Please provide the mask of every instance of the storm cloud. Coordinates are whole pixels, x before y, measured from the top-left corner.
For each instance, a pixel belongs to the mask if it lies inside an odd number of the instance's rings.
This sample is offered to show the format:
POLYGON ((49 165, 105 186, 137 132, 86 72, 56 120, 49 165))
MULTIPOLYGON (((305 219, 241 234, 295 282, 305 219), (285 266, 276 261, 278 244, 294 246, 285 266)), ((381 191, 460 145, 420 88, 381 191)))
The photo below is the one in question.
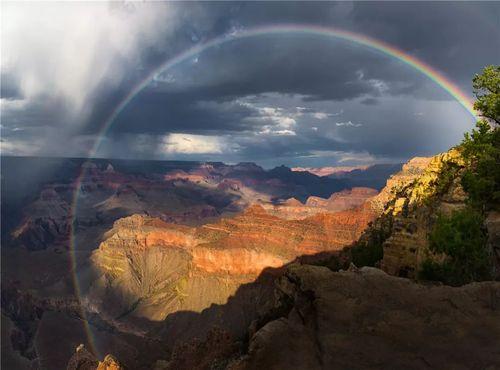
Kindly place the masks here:
POLYGON ((442 89, 426 76, 398 60, 372 49, 337 39, 300 34, 270 35, 231 41, 206 50, 158 74, 122 111, 108 131, 102 132, 103 125, 124 98, 160 65, 183 51, 217 37, 268 25, 293 24, 340 28, 384 41, 420 59, 442 73, 472 97, 471 77, 485 66, 500 61, 500 3, 452 2, 427 3, 395 2, 229 2, 114 3, 17 3, 2 4, 2 67, 1 74, 2 154, 83 156, 91 154, 110 157, 184 159, 235 161, 256 161, 264 165, 323 165, 401 161, 415 155, 426 155, 441 151, 456 143, 473 122, 472 117, 442 89), (97 153, 89 152, 97 139, 101 142, 97 153))

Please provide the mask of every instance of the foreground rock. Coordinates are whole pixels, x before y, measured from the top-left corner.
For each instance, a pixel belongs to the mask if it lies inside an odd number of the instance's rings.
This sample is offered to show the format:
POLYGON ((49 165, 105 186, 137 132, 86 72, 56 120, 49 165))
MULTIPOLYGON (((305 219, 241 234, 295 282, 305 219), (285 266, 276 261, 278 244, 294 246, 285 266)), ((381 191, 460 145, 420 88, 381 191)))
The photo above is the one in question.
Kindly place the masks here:
POLYGON ((292 265, 277 283, 276 300, 271 311, 287 313, 264 324, 251 336, 248 353, 228 367, 235 369, 451 369, 498 369, 500 365, 500 282, 477 283, 457 288, 445 286, 423 286, 406 279, 392 277, 375 268, 363 268, 358 271, 333 272, 326 268, 306 265, 292 265))

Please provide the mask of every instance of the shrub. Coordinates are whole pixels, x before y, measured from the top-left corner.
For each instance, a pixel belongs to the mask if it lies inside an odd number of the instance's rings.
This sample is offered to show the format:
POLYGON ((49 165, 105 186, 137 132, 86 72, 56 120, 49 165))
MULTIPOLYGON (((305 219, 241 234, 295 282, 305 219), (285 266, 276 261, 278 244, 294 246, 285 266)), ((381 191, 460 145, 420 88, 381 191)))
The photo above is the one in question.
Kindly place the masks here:
POLYGON ((420 277, 427 280, 438 280, 453 285, 459 285, 475 281, 490 280, 492 276, 491 258, 486 246, 487 236, 484 226, 484 216, 470 206, 460 211, 456 211, 450 216, 439 215, 429 237, 429 247, 432 252, 447 255, 445 260, 442 264, 431 260, 424 261, 420 273, 420 277))

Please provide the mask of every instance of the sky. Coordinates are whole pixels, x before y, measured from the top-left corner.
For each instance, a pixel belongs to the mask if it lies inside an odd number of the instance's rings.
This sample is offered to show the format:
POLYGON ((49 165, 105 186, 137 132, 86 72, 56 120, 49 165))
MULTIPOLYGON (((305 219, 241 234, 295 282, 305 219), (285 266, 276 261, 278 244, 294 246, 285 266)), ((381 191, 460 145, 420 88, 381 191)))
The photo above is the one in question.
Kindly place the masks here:
POLYGON ((326 166, 400 162, 417 155, 431 155, 445 150, 459 142, 465 132, 473 127, 474 119, 453 97, 425 75, 399 60, 374 49, 341 39, 300 33, 266 34, 254 37, 232 39, 209 48, 199 47, 217 37, 231 37, 257 28, 292 24, 313 27, 335 28, 367 36, 395 47, 436 69, 472 98, 471 80, 484 66, 500 62, 500 2, 191 2, 1 2, 1 89, 0 112, 2 155, 194 160, 228 162, 252 161, 268 167, 284 164, 290 166, 326 166), (157 68, 196 46, 200 51, 164 70, 157 68), (109 118, 127 97, 131 98, 105 131, 109 118), (145 80, 144 89, 131 97, 131 91, 145 80))

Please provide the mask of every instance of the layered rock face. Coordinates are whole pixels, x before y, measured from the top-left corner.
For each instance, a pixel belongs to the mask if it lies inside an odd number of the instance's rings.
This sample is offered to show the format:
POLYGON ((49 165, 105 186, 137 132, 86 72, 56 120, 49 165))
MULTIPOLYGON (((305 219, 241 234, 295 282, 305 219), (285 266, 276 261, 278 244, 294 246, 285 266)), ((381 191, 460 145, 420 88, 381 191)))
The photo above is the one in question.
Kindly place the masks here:
POLYGON ((48 245, 55 245, 59 244, 66 239, 70 229, 71 206, 69 202, 56 191, 54 187, 46 187, 41 193, 39 198, 31 204, 22 223, 13 231, 12 236, 15 241, 27 246, 32 250, 39 250, 47 248, 48 245))
POLYGON ((357 246, 370 246, 374 234, 380 240, 375 243, 383 243, 383 258, 380 262, 381 268, 392 275, 415 278, 424 260, 443 258, 431 253, 428 247, 428 236, 435 220, 439 214, 448 215, 452 212, 465 206, 466 195, 460 184, 460 176, 457 174, 451 179, 443 175, 451 165, 458 170, 458 174, 463 168, 463 162, 457 150, 453 149, 448 152, 429 158, 417 157, 404 164, 401 171, 393 175, 387 180, 387 184, 379 194, 369 199, 368 203, 378 216, 357 242, 357 246))
POLYGON ((291 265, 277 284, 276 299, 269 311, 269 318, 259 323, 258 328, 251 336, 247 353, 238 360, 229 362, 227 368, 235 370, 254 369, 402 369, 496 369, 500 362, 498 343, 500 339, 500 282, 477 283, 457 288, 442 286, 423 286, 406 279, 392 277, 377 269, 367 267, 357 270, 342 272, 333 272, 323 267, 303 265, 291 265), (281 312, 277 317, 273 312, 281 312))
POLYGON ((361 208, 333 213, 324 213, 300 220, 287 220, 268 214, 262 206, 254 205, 236 217, 222 219, 216 223, 193 227, 166 223, 158 219, 136 215, 115 222, 113 229, 106 233, 105 240, 93 254, 92 261, 100 276, 91 289, 89 295, 89 300, 113 318, 140 317, 155 321, 163 320, 168 314, 184 310, 199 312, 213 304, 223 304, 243 284, 251 282, 267 268, 278 268, 299 256, 337 251, 356 240, 375 215, 369 208, 361 208))
POLYGON ((276 264, 274 260, 262 253, 234 249, 225 256, 225 260, 218 263, 216 259, 221 257, 219 250, 208 248, 194 248, 200 244, 207 243, 208 239, 200 238, 196 228, 166 223, 160 220, 137 215, 117 221, 113 229, 106 234, 107 238, 92 256, 92 261, 99 271, 101 277, 93 284, 88 299, 95 306, 99 306, 99 311, 117 320, 129 319, 129 316, 142 317, 152 321, 162 321, 168 314, 179 311, 190 311, 199 312, 213 304, 225 304, 228 297, 233 294, 240 285, 255 279, 255 271, 249 269, 244 263, 253 258, 262 263, 259 259, 276 264))
MULTIPOLYGON (((380 263, 380 267, 389 274, 403 277, 416 278, 424 261, 429 260, 440 262, 444 260, 447 256, 434 253, 429 249, 429 236, 439 215, 450 216, 454 212, 467 207, 467 195, 461 186, 461 178, 466 166, 458 149, 452 149, 447 152, 428 158, 415 158, 404 165, 401 172, 389 178, 387 185, 379 194, 369 200, 372 206, 380 215, 359 239, 358 245, 369 245, 370 236, 374 234, 384 235, 383 246, 383 257, 380 263)), ((500 264, 500 226, 499 215, 497 211, 491 210, 485 213, 484 227, 488 235, 487 247, 491 253, 493 261, 497 268, 500 264)), ((500 276, 497 271, 495 276, 500 276)))
POLYGON ((294 198, 289 199, 279 204, 262 203, 267 212, 278 217, 288 219, 303 219, 321 213, 331 213, 358 208, 371 198, 379 194, 375 189, 367 188, 353 188, 332 194, 329 198, 323 198, 315 196, 310 196, 304 204, 294 198))
POLYGON ((30 250, 40 250, 56 246, 67 246, 72 220, 76 232, 86 233, 90 228, 111 226, 114 219, 137 213, 150 214, 171 222, 198 223, 202 220, 216 217, 239 196, 208 188, 202 188, 191 183, 176 184, 159 179, 128 175, 92 167, 86 165, 80 182, 46 184, 37 200, 25 207, 23 219, 19 226, 12 231, 11 244, 21 245, 30 250), (78 192, 78 211, 74 215, 76 205, 74 201, 75 192, 78 192))
POLYGON ((443 184, 444 180, 440 177, 450 164, 463 168, 463 162, 457 150, 450 151, 419 162, 425 165, 416 178, 409 184, 394 188, 393 195, 383 213, 392 219, 392 228, 389 238, 383 243, 384 255, 381 265, 382 269, 393 275, 408 277, 415 277, 425 259, 430 258, 439 258, 439 256, 433 256, 428 247, 428 236, 432 228, 433 222, 439 214, 449 215, 453 211, 465 207, 466 195, 461 186, 459 176, 454 177, 449 184, 443 184))
POLYGON ((117 170, 109 163, 96 163, 88 160, 80 165, 79 174, 65 182, 45 183, 38 198, 24 208, 22 221, 12 230, 9 244, 19 244, 31 250, 43 250, 55 245, 60 246, 67 245, 70 231, 70 224, 74 216, 74 226, 76 231, 86 232, 90 228, 98 227, 109 228, 116 219, 134 214, 145 214, 160 218, 168 222, 188 224, 200 224, 219 217, 224 214, 239 212, 255 202, 270 202, 295 196, 304 199, 313 194, 328 196, 334 192, 348 187, 341 180, 323 178, 307 173, 296 173, 285 167, 269 172, 254 164, 246 163, 227 165, 220 163, 204 163, 187 166, 183 169, 173 169, 144 174, 135 172, 131 173, 117 170))
POLYGON ((329 198, 325 200, 321 198, 312 196, 308 198, 306 205, 313 207, 319 207, 331 212, 341 211, 343 210, 355 208, 360 206, 368 200, 378 194, 377 190, 369 188, 351 188, 353 189, 346 190, 332 194, 329 198))
POLYGON ((392 175, 387 179, 385 187, 381 190, 379 194, 371 200, 372 205, 381 213, 383 212, 387 204, 395 195, 398 192, 402 189, 409 186, 414 180, 423 175, 427 167, 431 161, 431 157, 414 157, 402 166, 402 170, 392 175))

